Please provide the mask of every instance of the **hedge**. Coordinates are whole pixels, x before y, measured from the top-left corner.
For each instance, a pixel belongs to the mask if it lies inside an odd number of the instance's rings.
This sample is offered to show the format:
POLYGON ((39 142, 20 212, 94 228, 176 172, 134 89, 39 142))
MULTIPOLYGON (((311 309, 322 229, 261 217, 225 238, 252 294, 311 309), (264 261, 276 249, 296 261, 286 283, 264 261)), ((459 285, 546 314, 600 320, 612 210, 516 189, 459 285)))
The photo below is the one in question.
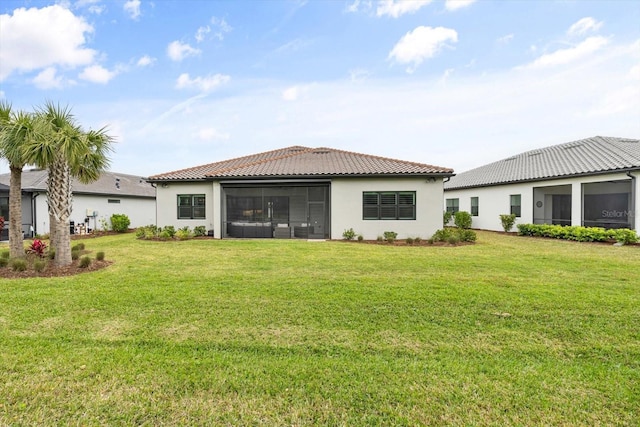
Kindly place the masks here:
POLYGON ((639 238, 634 230, 626 229, 606 229, 599 227, 565 226, 560 225, 538 224, 517 224, 518 234, 522 236, 529 236, 553 238, 583 242, 601 242, 616 241, 623 244, 629 244, 638 243, 639 238))

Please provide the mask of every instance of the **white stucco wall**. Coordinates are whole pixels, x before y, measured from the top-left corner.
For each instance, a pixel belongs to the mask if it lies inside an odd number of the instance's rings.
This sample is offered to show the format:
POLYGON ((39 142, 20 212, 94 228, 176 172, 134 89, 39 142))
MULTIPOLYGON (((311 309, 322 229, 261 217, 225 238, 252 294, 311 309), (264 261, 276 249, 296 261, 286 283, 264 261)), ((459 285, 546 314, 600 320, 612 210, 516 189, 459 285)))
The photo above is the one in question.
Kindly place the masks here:
MULTIPOLYGON (((470 197, 479 197, 479 215, 473 217, 473 228, 491 230, 502 231, 499 215, 510 213, 510 195, 521 194, 521 217, 516 219, 516 224, 525 223, 534 223, 534 213, 537 219, 545 214, 535 210, 543 209, 550 204, 543 196, 538 200, 534 196, 534 188, 562 186, 571 186, 572 204, 571 221, 572 225, 582 225, 582 184, 623 180, 631 180, 625 173, 608 174, 533 182, 456 190, 444 190, 444 200, 452 198, 459 198, 459 210, 470 212, 470 197), (542 202, 543 208, 534 208, 537 201, 542 202)), ((639 230, 638 217, 638 212, 640 204, 636 195, 635 207, 631 209, 631 214, 635 216, 635 230, 639 230)), ((635 195, 640 194, 640 185, 637 178, 635 195)), ((549 195, 558 189, 548 190, 549 195)))
POLYGON ((341 239, 344 231, 351 228, 358 234, 363 235, 364 239, 374 240, 386 231, 393 231, 398 233, 398 239, 413 237, 430 238, 437 229, 442 228, 443 195, 443 181, 440 177, 433 182, 428 182, 427 178, 385 178, 338 178, 331 181, 331 239, 341 239), (416 220, 363 220, 363 194, 367 191, 416 191, 416 220))
POLYGON ((219 222, 219 213, 214 208, 214 202, 219 212, 220 195, 219 184, 215 184, 211 182, 173 182, 165 184, 158 183, 156 191, 157 213, 157 226, 162 227, 171 225, 177 228, 188 226, 192 229, 197 226, 204 226, 209 230, 213 229, 215 233, 215 237, 219 237, 220 227, 219 222), (177 196, 187 194, 205 194, 205 219, 178 219, 177 210, 177 196))
MULTIPOLYGON (((70 220, 77 224, 85 221, 87 210, 97 211, 97 218, 90 218, 89 227, 92 229, 96 228, 101 229, 101 219, 105 219, 108 221, 112 214, 124 214, 128 216, 130 220, 130 228, 135 228, 141 226, 155 223, 156 204, 155 199, 111 196, 79 195, 74 195, 73 200, 73 208, 70 220), (108 203, 108 199, 120 200, 120 203, 108 203)), ((48 234, 50 229, 49 216, 46 194, 41 192, 35 199, 35 226, 37 234, 48 234)), ((23 205, 23 209, 31 209, 29 204, 23 205)))

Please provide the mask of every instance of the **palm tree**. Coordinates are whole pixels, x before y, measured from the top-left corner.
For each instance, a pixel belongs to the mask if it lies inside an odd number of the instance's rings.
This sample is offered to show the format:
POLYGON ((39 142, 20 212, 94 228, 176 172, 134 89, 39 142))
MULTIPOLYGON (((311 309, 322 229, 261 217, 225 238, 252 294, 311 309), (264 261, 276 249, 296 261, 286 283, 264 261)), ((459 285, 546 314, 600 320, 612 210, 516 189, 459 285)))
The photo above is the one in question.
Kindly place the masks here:
POLYGON ((33 115, 22 111, 12 112, 11 105, 5 102, 0 102, 0 154, 8 161, 10 170, 9 217, 10 258, 24 256, 22 221, 22 200, 21 186, 22 170, 26 163, 24 152, 26 146, 37 138, 37 127, 33 115))
POLYGON ((92 182, 99 178, 101 172, 109 166, 108 154, 111 150, 112 137, 107 134, 105 128, 95 131, 84 132, 77 124, 69 108, 57 106, 48 101, 36 114, 42 122, 45 129, 41 138, 35 143, 27 145, 26 158, 29 162, 48 169, 48 201, 51 223, 50 227, 51 245, 56 251, 54 263, 62 267, 72 263, 69 221, 72 210, 72 187, 71 178, 75 177, 84 183, 92 182))

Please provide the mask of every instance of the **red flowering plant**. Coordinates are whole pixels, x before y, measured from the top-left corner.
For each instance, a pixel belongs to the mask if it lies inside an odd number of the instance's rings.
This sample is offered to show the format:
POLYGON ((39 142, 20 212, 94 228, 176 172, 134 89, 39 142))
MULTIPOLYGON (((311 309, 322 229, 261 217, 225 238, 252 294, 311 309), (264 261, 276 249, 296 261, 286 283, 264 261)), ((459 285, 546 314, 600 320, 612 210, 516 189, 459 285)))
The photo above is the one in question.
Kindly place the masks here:
POLYGON ((46 243, 39 239, 34 239, 27 251, 27 253, 36 255, 40 257, 44 257, 46 253, 47 245, 46 243))

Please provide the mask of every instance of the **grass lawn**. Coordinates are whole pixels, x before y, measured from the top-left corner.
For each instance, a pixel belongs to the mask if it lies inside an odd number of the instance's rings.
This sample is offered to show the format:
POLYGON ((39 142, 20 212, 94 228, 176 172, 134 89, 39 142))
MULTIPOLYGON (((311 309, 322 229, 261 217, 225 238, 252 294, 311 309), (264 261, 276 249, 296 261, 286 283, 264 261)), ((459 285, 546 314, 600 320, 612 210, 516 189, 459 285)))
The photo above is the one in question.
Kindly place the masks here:
POLYGON ((445 425, 640 425, 640 248, 535 239, 480 232, 476 245, 453 247, 420 247, 281 240, 196 240, 181 242, 137 241, 132 234, 86 240, 87 250, 103 251, 114 264, 103 270, 70 277, 38 279, 0 279, 0 425, 445 425))

